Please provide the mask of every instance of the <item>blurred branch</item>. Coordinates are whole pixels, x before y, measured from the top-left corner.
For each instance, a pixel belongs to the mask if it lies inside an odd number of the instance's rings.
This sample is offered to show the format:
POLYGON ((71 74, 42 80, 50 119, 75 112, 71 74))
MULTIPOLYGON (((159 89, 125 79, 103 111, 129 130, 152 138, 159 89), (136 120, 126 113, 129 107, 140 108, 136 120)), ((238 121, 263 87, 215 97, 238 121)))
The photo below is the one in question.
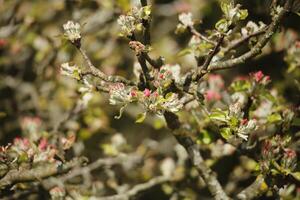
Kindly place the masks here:
POLYGON ((85 108, 81 102, 81 99, 77 99, 76 103, 74 105, 68 112, 64 118, 56 124, 50 132, 53 133, 57 133, 63 126, 63 125, 73 117, 75 116, 79 116, 77 115, 82 112, 84 109, 85 108))
POLYGON ((173 113, 169 112, 165 112, 164 115, 166 122, 168 126, 173 132, 174 137, 176 138, 179 143, 180 144, 185 148, 193 165, 197 170, 200 175, 204 180, 207 185, 208 188, 211 193, 216 200, 228 200, 230 199, 224 191, 221 185, 217 179, 217 177, 215 173, 206 165, 196 143, 184 132, 186 132, 182 126, 177 115, 173 113))
POLYGON ((65 181, 82 174, 88 172, 92 171, 103 166, 111 166, 117 164, 123 163, 124 161, 128 162, 132 162, 134 163, 139 162, 142 158, 142 156, 135 153, 133 153, 128 155, 122 154, 116 157, 102 158, 101 158, 90 164, 84 167, 74 169, 69 173, 60 179, 63 181, 65 181))
POLYGON ((144 191, 151 188, 156 185, 161 184, 163 183, 171 180, 171 177, 161 176, 157 176, 159 177, 155 177, 148 181, 148 182, 136 185, 131 189, 121 194, 110 196, 97 198, 97 199, 102 200, 117 200, 130 199, 130 197, 132 197, 138 194, 139 192, 144 191))
POLYGON ((59 165, 56 163, 52 163, 39 165, 30 169, 13 169, 7 172, 7 173, 0 181, 0 188, 4 188, 11 185, 18 183, 25 182, 29 182, 38 180, 65 173, 67 172, 74 167, 83 164, 87 159, 83 157, 79 157, 81 158, 75 158, 72 160, 63 164, 59 165))
POLYGON ((265 184, 264 177, 261 175, 256 178, 256 179, 252 184, 242 191, 237 195, 237 198, 241 200, 250 200, 258 197, 262 195, 267 191, 268 187, 263 185, 265 184))

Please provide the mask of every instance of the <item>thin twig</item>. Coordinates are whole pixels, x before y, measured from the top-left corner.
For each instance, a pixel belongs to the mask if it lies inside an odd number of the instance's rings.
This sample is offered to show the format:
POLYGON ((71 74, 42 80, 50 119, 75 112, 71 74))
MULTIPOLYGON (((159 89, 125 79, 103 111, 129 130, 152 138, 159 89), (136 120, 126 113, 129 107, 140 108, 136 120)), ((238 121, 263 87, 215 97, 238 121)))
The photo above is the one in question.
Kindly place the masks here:
POLYGON ((63 182, 77 176, 82 174, 83 173, 90 172, 102 166, 111 166, 117 164, 123 163, 124 161, 129 162, 127 161, 134 162, 139 162, 142 158, 142 156, 136 154, 124 155, 120 155, 116 157, 102 158, 100 158, 94 162, 86 166, 79 168, 77 168, 71 171, 63 177, 61 179, 63 182))
POLYGON ((121 200, 130 199, 130 197, 132 197, 138 194, 139 192, 147 190, 153 187, 153 186, 161 184, 167 182, 171 180, 171 178, 166 176, 157 176, 159 177, 155 177, 149 180, 148 182, 136 185, 131 189, 121 194, 119 194, 111 196, 96 198, 94 199, 101 200, 121 200))
POLYGON ((222 51, 224 54, 225 55, 232 50, 238 47, 244 43, 246 42, 253 37, 254 37, 258 36, 266 32, 267 27, 264 27, 262 28, 257 31, 250 34, 246 36, 231 42, 232 43, 228 46, 222 51))
POLYGON ((195 80, 198 81, 203 75, 207 73, 207 69, 211 62, 214 56, 219 52, 220 48, 221 44, 222 45, 225 35, 226 34, 222 34, 219 38, 217 42, 217 43, 214 48, 208 55, 204 63, 198 70, 197 75, 195 80))
POLYGON ((114 83, 118 82, 123 83, 127 85, 135 85, 135 83, 131 81, 124 78, 125 77, 115 76, 109 76, 107 75, 103 72, 94 66, 91 61, 87 55, 85 50, 80 46, 78 49, 80 52, 82 56, 86 62, 88 66, 89 70, 89 71, 92 75, 101 79, 107 82, 114 82, 114 83))
POLYGON ((188 26, 189 29, 192 34, 209 43, 214 45, 218 44, 216 42, 211 40, 196 30, 194 26, 188 26))

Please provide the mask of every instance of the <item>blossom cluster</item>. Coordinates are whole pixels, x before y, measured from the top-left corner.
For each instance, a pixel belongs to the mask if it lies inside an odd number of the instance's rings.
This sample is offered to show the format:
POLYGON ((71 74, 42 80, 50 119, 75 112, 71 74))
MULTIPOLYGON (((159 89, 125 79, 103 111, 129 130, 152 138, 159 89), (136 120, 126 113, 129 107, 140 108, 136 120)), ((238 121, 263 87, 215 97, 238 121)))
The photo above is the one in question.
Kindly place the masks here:
MULTIPOLYGON (((5 147, 1 146, 0 151, 1 155, 0 162, 8 164, 16 163, 19 165, 23 163, 29 163, 33 164, 44 163, 56 163, 58 164, 62 162, 55 158, 60 148, 58 147, 59 145, 45 137, 41 137, 36 141, 26 138, 22 138, 18 137, 14 139, 13 143, 6 146, 5 147)), ((75 135, 73 134, 69 136, 61 138, 60 141, 63 150, 67 150, 72 146, 75 141, 75 135)))
POLYGON ((69 21, 63 25, 63 28, 65 32, 64 31, 64 36, 71 42, 75 44, 76 43, 80 42, 81 38, 81 28, 80 24, 72 21, 69 21))
POLYGON ((248 16, 248 11, 245 9, 240 9, 241 5, 240 4, 234 5, 233 1, 228 2, 230 3, 224 2, 221 3, 221 8, 224 14, 224 18, 223 18, 216 23, 216 25, 215 25, 217 30, 222 33, 227 33, 238 21, 243 20, 248 16))
POLYGON ((219 93, 224 86, 224 83, 220 77, 215 75, 208 78, 208 86, 204 87, 205 95, 206 100, 219 102, 222 97, 224 101, 228 103, 228 109, 220 109, 221 101, 216 108, 213 108, 209 118, 220 127, 220 133, 225 139, 240 138, 244 140, 248 140, 248 137, 259 130, 274 130, 274 124, 282 124, 283 130, 287 130, 290 125, 293 118, 294 114, 288 107, 283 106, 279 99, 276 91, 267 89, 266 87, 270 82, 270 77, 263 74, 262 70, 254 73, 250 73, 250 77, 242 77, 234 81, 229 88, 229 93, 219 93))
POLYGON ((155 69, 154 69, 152 74, 154 78, 154 79, 153 83, 156 88, 163 90, 169 87, 173 80, 175 83, 179 83, 180 81, 180 67, 178 64, 172 65, 166 64, 168 65, 163 65, 159 70, 155 69))
POLYGON ((121 28, 121 36, 130 37, 136 30, 140 30, 142 27, 142 21, 144 20, 148 20, 150 19, 151 11, 151 7, 149 6, 145 6, 140 8, 134 7, 132 8, 130 12, 129 12, 125 15, 120 15, 120 16, 117 22, 121 28))
POLYGON ((162 114, 164 111, 177 112, 182 109, 183 105, 179 99, 177 94, 173 93, 169 93, 165 95, 162 94, 160 90, 151 91, 151 90, 147 88, 143 91, 139 91, 136 87, 128 87, 121 83, 117 83, 110 86, 110 93, 109 91, 110 96, 109 101, 111 105, 118 105, 124 107, 128 104, 132 102, 137 102, 144 106, 145 112, 151 112, 159 114, 162 114))
POLYGON ((295 150, 290 147, 291 141, 291 137, 289 136, 281 136, 277 135, 265 141, 264 142, 261 149, 262 155, 262 160, 260 161, 261 165, 261 170, 266 173, 266 172, 270 172, 284 174, 292 174, 290 175, 295 176, 297 177, 294 178, 299 179, 294 173, 297 167, 297 155, 295 150))
POLYGON ((80 80, 80 76, 81 72, 80 68, 76 65, 70 65, 70 63, 65 63, 61 64, 61 66, 60 71, 61 75, 67 76, 75 79, 80 80))
POLYGON ((177 25, 176 32, 179 33, 180 33, 184 31, 188 28, 193 26, 194 24, 192 17, 192 13, 188 12, 186 13, 181 13, 178 17, 180 23, 177 25))

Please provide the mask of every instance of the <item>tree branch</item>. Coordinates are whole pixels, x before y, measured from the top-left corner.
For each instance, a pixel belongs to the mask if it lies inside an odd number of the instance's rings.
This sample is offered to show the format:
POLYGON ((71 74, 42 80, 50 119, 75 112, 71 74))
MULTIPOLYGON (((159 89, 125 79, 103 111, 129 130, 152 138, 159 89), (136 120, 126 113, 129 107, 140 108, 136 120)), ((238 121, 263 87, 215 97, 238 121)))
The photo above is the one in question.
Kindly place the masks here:
POLYGON ((244 43, 248 41, 253 37, 259 36, 260 35, 266 32, 267 27, 265 27, 261 28, 261 29, 246 36, 241 38, 234 41, 228 46, 223 50, 224 55, 225 55, 232 50, 238 47, 244 43))
POLYGON ((87 161, 87 159, 83 157, 79 157, 81 158, 76 158, 70 161, 58 166, 56 163, 43 164, 38 166, 31 169, 13 169, 8 172, 0 181, 0 188, 4 188, 17 183, 25 182, 29 182, 38 180, 65 173, 74 167, 82 164, 87 161))
POLYGON ((125 77, 115 76, 109 76, 107 75, 103 72, 94 66, 91 61, 87 55, 85 50, 81 47, 81 44, 79 47, 75 45, 80 52, 82 56, 86 62, 88 66, 89 70, 89 71, 92 75, 101 79, 107 82, 114 82, 114 83, 118 82, 123 83, 127 85, 135 85, 135 83, 131 81, 124 78, 125 77))
POLYGON ((266 192, 268 188, 263 186, 265 185, 264 177, 261 175, 256 178, 256 179, 252 184, 242 191, 237 195, 237 198, 241 200, 249 200, 253 199, 262 195, 266 192))
POLYGON ((215 173, 206 165, 201 155, 197 145, 193 140, 189 137, 179 121, 178 116, 173 113, 169 112, 165 112, 164 115, 166 122, 168 126, 173 132, 173 134, 176 139, 186 150, 193 165, 197 170, 200 175, 204 180, 207 185, 208 188, 211 193, 216 200, 228 200, 230 199, 224 191, 221 185, 217 179, 217 177, 215 173))
POLYGON ((207 73, 207 69, 211 62, 214 56, 219 52, 220 48, 221 44, 222 45, 225 35, 226 34, 222 34, 219 38, 217 42, 217 43, 214 48, 208 55, 203 65, 199 68, 198 68, 197 72, 197 76, 195 77, 195 81, 198 81, 201 77, 207 73))
POLYGON ((292 0, 287 0, 284 7, 274 18, 273 21, 268 28, 266 32, 262 37, 252 49, 246 53, 236 58, 232 59, 222 62, 216 62, 211 64, 208 68, 209 71, 221 70, 224 69, 231 68, 243 63, 247 60, 252 58, 260 54, 262 50, 262 49, 267 43, 273 35, 277 30, 285 15, 288 13, 293 2, 292 0))
POLYGON ((134 196, 138 194, 140 192, 149 189, 154 186, 171 180, 171 178, 169 177, 163 176, 160 176, 153 178, 150 180, 148 182, 136 185, 131 189, 121 194, 119 194, 111 196, 97 198, 97 199, 102 200, 118 200, 129 199, 129 198, 134 196))
POLYGON ((86 166, 79 168, 77 168, 71 171, 63 177, 60 179, 63 181, 65 181, 82 174, 83 173, 92 171, 102 166, 110 166, 124 162, 124 161, 128 162, 132 162, 134 163, 139 162, 142 158, 143 157, 135 153, 132 154, 128 155, 124 155, 122 154, 116 157, 102 158, 101 158, 90 164, 86 166))
POLYGON ((188 28, 192 34, 209 43, 214 45, 218 44, 216 42, 209 39, 205 36, 196 30, 194 26, 188 26, 188 28))

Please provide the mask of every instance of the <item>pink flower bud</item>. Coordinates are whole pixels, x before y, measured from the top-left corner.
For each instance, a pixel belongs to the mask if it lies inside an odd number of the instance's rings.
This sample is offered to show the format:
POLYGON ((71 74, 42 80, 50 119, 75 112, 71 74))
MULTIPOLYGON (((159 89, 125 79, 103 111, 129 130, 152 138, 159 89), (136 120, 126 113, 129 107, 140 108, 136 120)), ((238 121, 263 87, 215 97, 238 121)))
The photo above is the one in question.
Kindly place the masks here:
POLYGON ((235 80, 240 81, 244 81, 248 80, 248 77, 246 76, 237 76, 235 79, 235 80))
POLYGON ((8 44, 7 40, 3 39, 0 39, 0 48, 6 46, 7 42, 8 44))
POLYGON ((137 93, 136 90, 132 90, 130 93, 131 97, 137 97, 137 93))
POLYGON ((218 93, 212 90, 207 90, 209 91, 206 91, 205 95, 204 95, 206 100, 208 101, 219 100, 221 99, 221 95, 218 93))
POLYGON ((248 123, 248 119, 244 118, 246 119, 242 119, 241 121, 241 125, 244 125, 248 123))
POLYGON ((30 143, 28 138, 24 138, 23 140, 23 144, 27 147, 29 147, 30 143))
POLYGON ((38 146, 41 151, 42 149, 42 151, 46 149, 48 144, 48 142, 46 138, 42 138, 39 143, 39 146, 38 146))
POLYGON ((152 96, 157 97, 159 96, 158 92, 156 91, 152 93, 152 96))
POLYGON ((296 48, 300 48, 300 41, 297 41, 296 44, 296 48))
POLYGON ((285 151, 285 156, 289 158, 295 158, 296 156, 296 152, 294 150, 290 149, 286 148, 288 149, 283 150, 285 151))
POLYGON ((151 94, 151 92, 147 87, 144 91, 144 95, 145 97, 149 97, 151 94))
POLYGON ((260 82, 264 76, 263 72, 261 71, 259 71, 255 73, 254 72, 253 76, 256 82, 260 82))

